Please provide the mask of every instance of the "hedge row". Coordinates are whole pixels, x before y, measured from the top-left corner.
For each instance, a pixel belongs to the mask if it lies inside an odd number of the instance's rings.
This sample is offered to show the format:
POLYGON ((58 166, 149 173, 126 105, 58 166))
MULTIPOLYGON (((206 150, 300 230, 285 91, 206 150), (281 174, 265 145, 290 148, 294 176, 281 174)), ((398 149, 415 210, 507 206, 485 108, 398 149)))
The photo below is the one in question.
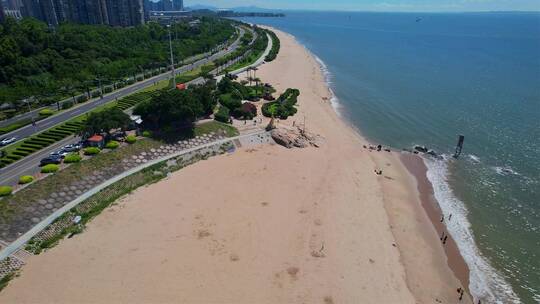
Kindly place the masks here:
POLYGON ((31 154, 65 138, 79 132, 83 126, 83 122, 68 122, 59 126, 40 133, 25 140, 12 152, 6 156, 0 159, 0 167, 3 167, 21 159, 31 154))
POLYGON ((130 108, 143 101, 149 100, 151 98, 153 94, 150 92, 141 92, 129 96, 122 99, 118 101, 117 106, 119 109, 124 110, 130 108))
POLYGON ((267 62, 270 62, 274 60, 277 56, 279 52, 280 48, 280 41, 276 34, 272 31, 268 30, 266 32, 271 36, 272 42, 272 48, 269 53, 265 58, 266 63, 267 62))

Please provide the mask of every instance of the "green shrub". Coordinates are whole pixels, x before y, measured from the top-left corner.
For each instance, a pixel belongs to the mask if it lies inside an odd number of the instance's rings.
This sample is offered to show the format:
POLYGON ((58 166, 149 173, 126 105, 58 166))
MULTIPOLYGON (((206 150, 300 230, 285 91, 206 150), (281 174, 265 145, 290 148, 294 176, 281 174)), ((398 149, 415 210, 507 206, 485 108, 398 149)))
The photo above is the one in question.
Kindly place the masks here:
POLYGON ((87 101, 88 99, 89 98, 85 95, 80 95, 82 96, 78 96, 76 99, 77 103, 82 103, 87 101))
POLYGON ((239 98, 238 94, 223 94, 219 96, 221 103, 221 104, 231 110, 239 107, 242 105, 241 101, 241 97, 239 98))
POLYGON ((88 147, 84 149, 84 154, 87 155, 95 155, 99 154, 101 150, 99 148, 95 147, 88 147))
POLYGON ((112 140, 113 141, 109 141, 105 146, 105 148, 110 149, 116 149, 120 146, 119 142, 112 140))
POLYGON ((49 164, 44 166, 41 168, 41 173, 53 173, 59 170, 59 165, 53 164, 49 164))
POLYGON ((145 137, 150 137, 152 136, 152 132, 147 130, 146 130, 142 132, 142 136, 145 137))
POLYGON ((64 159, 64 163, 77 163, 81 161, 82 159, 82 158, 79 153, 69 153, 64 159))
POLYGON ((218 121, 222 122, 227 123, 230 121, 230 111, 227 107, 221 106, 218 111, 215 115, 215 120, 218 121))
POLYGON ((134 135, 130 135, 126 137, 126 141, 127 143, 132 144, 136 142, 137 140, 137 139, 134 135))
POLYGON ((67 101, 63 103, 62 102, 61 108, 65 110, 65 109, 69 109, 69 108, 73 107, 74 103, 71 101, 67 101))
POLYGON ((53 115, 54 113, 54 111, 50 109, 44 109, 40 111, 39 110, 39 115, 43 117, 47 117, 53 115))
POLYGON ((19 179, 19 184, 26 184, 30 183, 34 180, 33 176, 27 175, 23 176, 22 175, 19 179))
POLYGON ((10 186, 0 186, 0 197, 11 195, 11 194, 13 190, 14 189, 10 186))
POLYGON ((263 105, 262 110, 263 115, 267 117, 274 117, 282 119, 286 119, 290 116, 296 115, 297 111, 295 106, 297 102, 297 98, 300 94, 299 90, 289 88, 274 102, 267 103, 263 105))
POLYGON ((113 88, 111 87, 104 87, 103 89, 104 93, 111 93, 113 90, 113 88))
POLYGON ((141 76, 137 76, 136 79, 139 83, 141 81, 145 79, 141 76))

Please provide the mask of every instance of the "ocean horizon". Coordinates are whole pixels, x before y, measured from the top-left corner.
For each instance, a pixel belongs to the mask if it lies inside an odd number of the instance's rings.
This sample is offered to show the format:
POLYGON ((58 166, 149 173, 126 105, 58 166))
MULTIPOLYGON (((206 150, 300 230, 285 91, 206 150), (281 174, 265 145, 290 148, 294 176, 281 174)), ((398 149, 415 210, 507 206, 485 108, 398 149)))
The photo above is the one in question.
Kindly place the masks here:
POLYGON ((435 196, 444 215, 453 217, 447 226, 470 270, 470 289, 474 296, 495 303, 540 303, 540 110, 540 13, 510 12, 446 13, 307 12, 292 11, 282 18, 238 18, 242 21, 271 26, 291 34, 316 57, 335 96, 333 103, 338 113, 359 130, 368 140, 398 149, 410 149, 415 145, 424 145, 441 155, 442 159, 426 158, 427 176, 434 188, 435 196), (456 161, 452 157, 459 133, 465 136, 463 154, 456 161))

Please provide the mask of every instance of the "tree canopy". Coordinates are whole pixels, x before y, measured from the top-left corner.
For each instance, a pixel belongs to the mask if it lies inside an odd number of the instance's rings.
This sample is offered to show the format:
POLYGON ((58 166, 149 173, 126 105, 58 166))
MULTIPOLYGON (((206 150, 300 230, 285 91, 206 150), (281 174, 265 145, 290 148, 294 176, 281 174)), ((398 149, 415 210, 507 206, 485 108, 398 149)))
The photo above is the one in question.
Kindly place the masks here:
POLYGON ((115 107, 96 112, 92 112, 88 117, 86 121, 84 131, 91 135, 91 134, 102 133, 102 132, 109 133, 112 129, 125 128, 129 125, 131 121, 129 115, 128 115, 119 109, 115 107))
MULTIPOLYGON (((82 93, 87 86, 97 86, 96 77, 107 83, 141 72, 145 69, 167 66, 169 58, 168 29, 154 22, 131 28, 119 28, 102 25, 63 24, 55 29, 48 28, 45 23, 29 18, 18 21, 8 18, 0 26, 0 103, 8 102, 15 104, 18 100, 31 96, 59 97, 76 88, 82 93)), ((173 43, 173 51, 177 60, 207 51, 228 39, 235 32, 231 21, 204 17, 198 26, 193 27, 186 23, 175 24, 171 29, 171 36, 173 43)))
POLYGON ((213 110, 216 104, 214 93, 215 87, 211 84, 195 86, 182 91, 178 90, 166 90, 162 91, 150 100, 138 104, 135 108, 133 113, 141 116, 144 126, 149 129, 154 131, 155 134, 168 134, 176 132, 184 132, 193 128, 193 124, 196 119, 202 117, 209 115, 213 110))

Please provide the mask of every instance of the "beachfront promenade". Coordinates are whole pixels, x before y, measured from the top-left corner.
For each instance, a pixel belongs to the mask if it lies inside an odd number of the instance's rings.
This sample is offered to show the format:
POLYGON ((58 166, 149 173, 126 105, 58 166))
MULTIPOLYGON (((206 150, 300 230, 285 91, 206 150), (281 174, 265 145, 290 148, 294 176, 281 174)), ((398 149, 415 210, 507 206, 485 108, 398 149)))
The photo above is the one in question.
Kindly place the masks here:
POLYGON ((91 176, 87 176, 68 185, 57 191, 52 191, 47 198, 40 198, 26 208, 25 214, 20 216, 19 221, 12 223, 7 227, 2 227, 2 239, 13 241, 0 251, 0 262, 18 251, 31 239, 65 213, 104 189, 129 176, 155 165, 177 159, 185 160, 194 156, 213 152, 217 153, 222 146, 228 144, 235 147, 240 147, 242 142, 254 144, 270 143, 270 136, 267 131, 261 130, 238 136, 227 138, 222 134, 213 133, 178 142, 172 145, 166 145, 125 158, 113 168, 101 171, 97 171, 91 176), (15 239, 16 235, 22 235, 15 239))
MULTIPOLYGON (((170 78, 170 71, 145 80, 109 94, 104 95, 102 99, 96 99, 77 106, 46 119, 39 122, 36 127, 30 125, 4 135, 5 137, 15 136, 21 139, 39 133, 82 114, 87 113, 98 107, 137 92, 158 82, 166 80, 170 78)), ((23 175, 32 175, 39 172, 38 166, 41 159, 47 156, 52 152, 58 150, 65 145, 75 143, 81 140, 79 137, 68 137, 48 147, 38 151, 12 164, 0 169, 0 185, 13 185, 17 184, 19 177, 23 175)), ((180 74, 204 65, 229 54, 237 49, 241 39, 245 33, 245 29, 239 27, 240 34, 238 38, 232 43, 228 49, 222 50, 213 55, 198 60, 192 63, 176 69, 176 75, 180 74)), ((200 77, 189 82, 189 84, 199 84, 204 82, 204 78, 200 77)), ((260 58, 264 59, 265 54, 260 58)))
MULTIPOLYGON (((53 191, 48 198, 40 198, 36 202, 35 207, 31 206, 26 209, 26 214, 18 216, 14 222, 7 224, 0 225, 0 238, 5 241, 12 241, 9 245, 4 247, 0 252, 0 261, 8 257, 19 250, 32 238, 66 212, 76 206, 101 190, 128 176, 161 162, 212 146, 218 146, 232 141, 237 146, 241 145, 241 140, 250 139, 246 142, 257 143, 270 141, 268 132, 249 130, 250 133, 227 139, 213 133, 210 137, 196 138, 192 141, 180 142, 176 145, 162 147, 159 151, 143 152, 137 158, 133 157, 124 160, 119 168, 111 168, 104 172, 97 172, 92 176, 83 178, 83 181, 76 181, 71 185, 66 185, 58 193, 53 191), (130 165, 138 165, 136 168, 130 168, 130 165), (124 172, 118 175, 113 175, 119 172, 124 172), (190 147, 193 143, 196 146, 190 147)), ((268 44, 265 50, 255 62, 229 73, 236 75, 263 64, 265 58, 270 52, 272 48, 272 39, 267 33, 268 44)), ((196 84, 202 80, 201 76, 192 82, 196 84)), ((241 30, 240 38, 245 31, 241 30)), ((220 75, 219 80, 224 76, 220 75)))

